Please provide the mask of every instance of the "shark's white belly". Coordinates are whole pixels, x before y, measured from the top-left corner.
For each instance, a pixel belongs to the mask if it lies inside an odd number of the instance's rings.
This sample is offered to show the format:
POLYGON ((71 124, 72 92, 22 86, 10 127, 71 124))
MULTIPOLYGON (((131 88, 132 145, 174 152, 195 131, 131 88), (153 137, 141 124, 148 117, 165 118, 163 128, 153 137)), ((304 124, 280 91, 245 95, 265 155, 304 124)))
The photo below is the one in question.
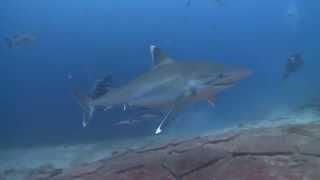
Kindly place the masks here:
POLYGON ((144 93, 138 96, 134 96, 129 99, 128 103, 129 105, 147 107, 158 107, 160 108, 165 107, 169 107, 173 105, 178 97, 181 95, 181 90, 173 87, 158 87, 144 93))
POLYGON ((184 83, 184 79, 180 75, 174 74, 167 74, 163 73, 152 76, 148 73, 146 75, 141 77, 130 83, 121 90, 120 96, 124 98, 126 104, 134 106, 151 107, 164 107, 172 105, 180 94, 181 94, 184 83))

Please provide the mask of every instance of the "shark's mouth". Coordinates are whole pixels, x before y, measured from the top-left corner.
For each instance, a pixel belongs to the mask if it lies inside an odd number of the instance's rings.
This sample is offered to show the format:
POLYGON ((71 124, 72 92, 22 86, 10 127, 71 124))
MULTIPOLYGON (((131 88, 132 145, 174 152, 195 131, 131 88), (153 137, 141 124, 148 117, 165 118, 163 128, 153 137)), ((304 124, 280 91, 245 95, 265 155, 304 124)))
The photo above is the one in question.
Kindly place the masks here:
POLYGON ((232 82, 224 82, 222 83, 217 83, 211 84, 214 86, 230 86, 234 83, 232 82))
POLYGON ((206 83, 206 84, 210 86, 220 87, 223 86, 230 86, 234 84, 234 81, 230 80, 225 80, 221 82, 217 82, 214 80, 212 80, 206 83))

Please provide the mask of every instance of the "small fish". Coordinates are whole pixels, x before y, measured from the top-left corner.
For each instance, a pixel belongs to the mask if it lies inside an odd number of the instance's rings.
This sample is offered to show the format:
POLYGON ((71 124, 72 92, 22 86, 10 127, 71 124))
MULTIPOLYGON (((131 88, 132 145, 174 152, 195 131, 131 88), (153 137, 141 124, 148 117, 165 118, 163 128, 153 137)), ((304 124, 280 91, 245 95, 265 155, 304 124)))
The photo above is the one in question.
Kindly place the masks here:
POLYGON ((142 114, 138 117, 146 119, 154 118, 158 118, 159 116, 159 114, 147 113, 143 114, 142 114))
POLYGON ((131 120, 127 120, 121 121, 117 123, 113 124, 116 125, 132 125, 144 122, 146 120, 133 119, 131 120))
POLYGON ((304 58, 303 60, 302 54, 298 53, 294 54, 290 56, 289 57, 286 64, 285 68, 285 72, 283 76, 283 78, 284 80, 288 78, 291 74, 295 72, 299 69, 301 68, 304 63, 304 58))
POLYGON ((120 121, 113 124, 114 125, 118 126, 121 125, 130 125, 133 123, 129 120, 122 120, 124 121, 120 121))
POLYGON ((191 5, 191 0, 186 0, 186 5, 185 3, 186 7, 190 7, 191 5))
POLYGON ((115 125, 132 125, 148 121, 160 120, 163 116, 163 114, 159 111, 154 110, 149 108, 131 107, 130 111, 128 113, 128 118, 125 120, 120 121, 114 124, 115 125))
POLYGON ((69 80, 73 79, 73 75, 72 74, 68 74, 67 77, 68 81, 69 80))
POLYGON ((131 120, 126 120, 120 121, 116 123, 113 124, 117 126, 122 125, 134 125, 140 123, 146 122, 148 119, 129 119, 131 120))
POLYGON ((35 36, 29 34, 25 34, 19 33, 21 34, 16 34, 10 37, 5 38, 6 43, 9 48, 14 48, 21 45, 26 44, 33 42, 36 38, 35 36))

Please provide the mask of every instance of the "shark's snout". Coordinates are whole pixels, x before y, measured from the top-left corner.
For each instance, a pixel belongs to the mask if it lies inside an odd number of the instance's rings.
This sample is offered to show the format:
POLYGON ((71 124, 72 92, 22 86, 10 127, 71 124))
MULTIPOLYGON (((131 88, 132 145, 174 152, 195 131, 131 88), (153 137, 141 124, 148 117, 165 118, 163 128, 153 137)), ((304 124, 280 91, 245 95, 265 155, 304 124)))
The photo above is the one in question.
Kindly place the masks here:
POLYGON ((233 72, 235 73, 230 73, 233 75, 231 75, 235 81, 238 81, 246 78, 252 75, 253 73, 253 71, 249 69, 245 68, 241 68, 243 69, 239 69, 235 71, 233 72))
POLYGON ((250 69, 242 68, 231 68, 227 70, 226 70, 218 75, 218 76, 215 80, 211 81, 211 85, 218 86, 231 86, 237 82, 244 79, 248 77, 253 73, 250 69))

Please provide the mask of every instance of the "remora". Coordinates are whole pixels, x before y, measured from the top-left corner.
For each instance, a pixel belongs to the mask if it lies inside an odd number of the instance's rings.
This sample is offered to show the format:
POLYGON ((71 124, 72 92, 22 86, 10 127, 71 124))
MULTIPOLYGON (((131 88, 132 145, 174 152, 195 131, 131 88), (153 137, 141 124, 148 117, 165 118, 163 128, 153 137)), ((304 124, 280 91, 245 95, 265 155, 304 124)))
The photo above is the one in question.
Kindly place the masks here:
POLYGON ((115 106, 123 105, 124 109, 128 106, 144 107, 151 108, 168 108, 169 110, 154 133, 158 134, 162 132, 162 128, 167 125, 171 120, 175 119, 176 115, 188 104, 199 101, 207 101, 213 106, 217 93, 232 86, 237 82, 247 77, 251 74, 250 70, 246 68, 226 65, 199 60, 179 62, 171 58, 162 52, 158 47, 151 45, 150 48, 153 64, 152 68, 127 84, 120 88, 109 90, 104 94, 98 97, 83 96, 76 91, 74 94, 83 110, 83 126, 85 127, 91 119, 96 106, 102 106, 108 108, 115 106))

